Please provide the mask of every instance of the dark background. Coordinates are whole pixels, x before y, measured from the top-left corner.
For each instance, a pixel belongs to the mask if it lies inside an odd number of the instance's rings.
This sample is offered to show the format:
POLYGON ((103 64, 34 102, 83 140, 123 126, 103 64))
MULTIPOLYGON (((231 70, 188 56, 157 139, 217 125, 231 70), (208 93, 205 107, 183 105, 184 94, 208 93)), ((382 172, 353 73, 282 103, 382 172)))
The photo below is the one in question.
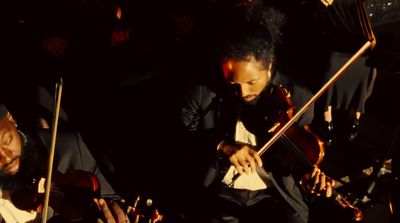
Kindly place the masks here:
MULTIPOLYGON (((138 194, 153 198, 172 222, 185 221, 185 213, 190 213, 195 206, 196 193, 200 193, 193 175, 200 169, 198 151, 192 151, 185 142, 178 119, 178 105, 184 90, 192 80, 208 78, 205 54, 209 46, 207 29, 195 29, 210 21, 214 12, 223 14, 220 8, 211 9, 215 1, 109 1, 102 0, 92 1, 21 1, 2 2, 1 65, 1 86, 10 108, 22 127, 34 127, 37 116, 43 116, 51 120, 51 99, 56 81, 62 76, 64 85, 62 104, 64 114, 61 118, 60 128, 79 130, 94 156, 98 159, 102 169, 118 191, 129 200, 134 200, 138 194), (42 48, 43 39, 56 36, 67 39, 69 43, 62 56, 56 57, 42 48), (130 38, 115 45, 111 42, 114 29, 130 30, 130 38), (37 93, 38 84, 50 93, 49 97, 37 93), (115 18, 115 6, 122 7, 122 19, 115 18), (36 103, 39 96, 41 104, 36 103)), ((366 103, 366 110, 361 119, 359 136, 352 142, 345 141, 343 135, 346 130, 346 111, 337 110, 334 114, 337 119, 337 144, 327 148, 322 168, 343 185, 337 189, 354 201, 364 196, 373 181, 378 185, 370 196, 372 201, 359 203, 367 213, 366 222, 388 222, 391 215, 388 208, 390 200, 394 206, 394 217, 398 215, 399 204, 398 187, 400 124, 400 108, 399 101, 400 71, 399 4, 394 0, 392 7, 381 10, 366 7, 372 12, 371 21, 378 41, 372 62, 378 69, 378 74, 372 94, 366 103), (392 158, 392 174, 376 177, 384 161, 392 158), (363 174, 362 170, 373 167, 372 175, 363 174), (351 181, 347 183, 341 179, 348 175, 351 181)), ((320 31, 305 23, 305 19, 293 24, 300 30, 294 30, 293 34, 298 42, 311 36, 299 35, 303 32, 315 33, 320 31)), ((317 100, 313 126, 314 132, 321 133, 323 107, 317 100)), ((309 56, 303 56, 309 61, 310 69, 319 70, 318 56, 309 56)), ((320 207, 332 208, 328 203, 321 203, 317 208, 314 222, 327 222, 318 211, 320 207)), ((312 44, 294 49, 293 56, 306 52, 311 54, 312 44)), ((318 89, 315 83, 320 77, 298 75, 299 79, 314 81, 312 87, 318 89)), ((284 1, 290 12, 297 1, 284 1)), ((348 216, 337 209, 339 216, 348 216)), ((367 0, 366 5, 375 3, 367 0)))

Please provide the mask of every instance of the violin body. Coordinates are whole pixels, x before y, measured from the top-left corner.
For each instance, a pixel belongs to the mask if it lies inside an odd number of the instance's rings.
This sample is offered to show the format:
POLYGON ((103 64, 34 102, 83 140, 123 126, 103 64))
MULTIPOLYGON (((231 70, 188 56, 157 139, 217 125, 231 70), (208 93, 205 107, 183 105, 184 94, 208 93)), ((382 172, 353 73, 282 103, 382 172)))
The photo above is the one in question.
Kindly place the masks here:
POLYGON ((271 167, 276 171, 285 171, 283 170, 291 171, 296 170, 295 172, 301 175, 310 172, 314 165, 317 165, 321 163, 324 157, 324 149, 323 142, 310 130, 308 126, 301 127, 293 126, 286 131, 281 137, 270 149, 265 155, 265 165, 267 169, 270 165, 267 163, 270 162, 275 168, 271 167), (293 147, 297 148, 295 150, 291 149, 293 147))
MULTIPOLYGON (((95 176, 85 171, 79 170, 70 170, 65 175, 56 171, 55 170, 51 187, 49 206, 66 222, 95 221, 99 215, 99 210, 93 200, 94 198, 98 198, 100 194, 99 182, 95 176)), ((28 185, 26 190, 16 192, 11 194, 11 200, 17 208, 24 210, 41 212, 45 194, 44 191, 44 178, 40 179, 32 179, 32 185, 28 185)))
MULTIPOLYGON (((295 107, 292 102, 288 91, 281 86, 271 85, 267 91, 263 92, 256 106, 245 106, 242 110, 241 118, 247 129, 257 137, 257 143, 258 147, 263 145, 293 117, 295 107)), ((279 168, 283 168, 295 165, 294 163, 298 163, 305 162, 305 166, 310 166, 317 165, 323 160, 324 154, 324 146, 322 141, 317 135, 312 132, 308 126, 291 125, 284 133, 275 144, 272 145, 266 155, 266 163, 268 166, 268 156, 278 156, 279 160, 275 160, 274 165, 278 164, 279 168), (275 153, 273 155, 268 154, 275 153)))
MULTIPOLYGON (((303 163, 305 167, 308 166, 319 165, 322 161, 324 157, 325 151, 323 142, 316 134, 312 132, 309 126, 299 126, 295 124, 290 126, 280 138, 278 143, 289 149, 295 157, 297 161, 303 163)), ((275 86, 274 92, 272 95, 274 101, 279 105, 277 109, 274 114, 274 122, 273 127, 268 130, 268 133, 273 135, 293 117, 295 107, 292 102, 289 94, 285 89, 280 86, 275 86), (279 108, 284 108, 280 110, 279 108)))
MULTIPOLYGON (((267 152, 274 153, 279 159, 270 159, 268 160, 275 164, 280 163, 280 166, 289 167, 293 169, 294 164, 303 164, 304 169, 300 170, 303 174, 308 173, 303 171, 310 171, 314 166, 318 166, 324 158, 324 144, 320 138, 310 130, 309 126, 303 126, 291 125, 279 138, 277 142, 271 146, 272 150, 267 152)), ((271 116, 269 117, 263 117, 257 121, 260 121, 270 120, 267 123, 267 128, 257 132, 259 132, 258 137, 270 138, 284 126, 293 117, 294 111, 294 106, 287 91, 283 88, 279 86, 272 86, 270 94, 269 93, 271 103, 268 105, 273 106, 273 110, 265 107, 266 112, 262 113, 271 116)), ((351 209, 353 212, 353 220, 360 221, 363 219, 363 215, 361 211, 333 189, 331 198, 341 207, 351 209)))

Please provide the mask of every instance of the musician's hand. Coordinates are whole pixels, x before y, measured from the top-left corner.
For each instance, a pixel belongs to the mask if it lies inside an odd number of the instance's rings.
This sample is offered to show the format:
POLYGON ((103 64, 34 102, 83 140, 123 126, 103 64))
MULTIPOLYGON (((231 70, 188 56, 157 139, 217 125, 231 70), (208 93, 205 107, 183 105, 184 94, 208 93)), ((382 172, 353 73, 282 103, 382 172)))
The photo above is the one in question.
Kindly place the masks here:
POLYGON ((332 188, 334 184, 334 180, 324 174, 318 167, 314 167, 313 171, 311 173, 304 175, 301 181, 302 188, 311 194, 318 196, 331 197, 332 195, 333 190, 332 188))
POLYGON ((102 217, 104 218, 98 218, 97 222, 100 223, 130 223, 129 219, 126 214, 118 204, 118 203, 112 200, 107 201, 107 202, 103 199, 95 199, 95 203, 98 205, 101 212, 103 216, 102 217))
POLYGON ((231 144, 223 143, 221 144, 220 144, 219 148, 225 155, 229 157, 229 160, 235 167, 240 174, 247 173, 245 174, 250 174, 251 172, 255 172, 257 166, 261 167, 262 165, 262 161, 258 153, 253 149, 252 149, 250 145, 240 144, 231 144))

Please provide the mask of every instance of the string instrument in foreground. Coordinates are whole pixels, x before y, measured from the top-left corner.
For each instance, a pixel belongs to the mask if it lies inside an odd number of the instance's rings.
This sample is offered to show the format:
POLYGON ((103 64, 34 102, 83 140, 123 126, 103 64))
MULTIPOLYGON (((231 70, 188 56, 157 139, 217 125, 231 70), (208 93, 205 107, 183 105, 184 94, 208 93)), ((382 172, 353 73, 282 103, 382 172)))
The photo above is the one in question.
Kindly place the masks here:
MULTIPOLYGON (((66 222, 70 222, 95 221, 100 214, 97 206, 93 201, 94 198, 100 198, 100 185, 98 179, 91 173, 81 170, 69 170, 65 175, 55 170, 53 174, 53 180, 51 184, 49 206, 66 222)), ((43 215, 43 207, 45 196, 45 190, 46 178, 39 178, 37 179, 33 179, 31 185, 26 185, 25 190, 11 194, 11 199, 14 205, 21 210, 36 211, 39 215, 43 215)))
MULTIPOLYGON (((261 156, 267 151, 278 141, 282 143, 295 154, 297 158, 310 168, 318 165, 322 161, 324 154, 323 143, 307 128, 301 129, 292 126, 308 108, 330 87, 336 82, 348 67, 368 49, 372 46, 372 41, 367 41, 332 77, 297 113, 293 115, 293 106, 289 100, 284 98, 287 96, 282 92, 277 94, 278 99, 287 105, 288 109, 283 111, 281 110, 277 111, 276 122, 273 127, 266 131, 272 132, 274 135, 258 150, 258 154, 261 156)), ((333 190, 332 198, 342 207, 352 209, 354 213, 353 220, 360 221, 363 219, 363 215, 360 209, 351 204, 345 197, 333 190)), ((232 186, 241 175, 238 172, 232 179, 229 185, 232 186)))

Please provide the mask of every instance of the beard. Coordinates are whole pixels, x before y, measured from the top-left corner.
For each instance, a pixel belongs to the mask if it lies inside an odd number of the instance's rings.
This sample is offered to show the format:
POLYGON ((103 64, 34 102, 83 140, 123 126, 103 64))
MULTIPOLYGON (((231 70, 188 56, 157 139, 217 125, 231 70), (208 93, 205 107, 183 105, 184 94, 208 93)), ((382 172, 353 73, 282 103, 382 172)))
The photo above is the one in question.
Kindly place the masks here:
POLYGON ((255 98, 249 101, 243 99, 242 97, 241 99, 244 105, 251 106, 256 106, 258 105, 260 101, 266 100, 270 100, 268 99, 271 95, 272 91, 272 84, 268 83, 264 88, 259 94, 255 96, 255 98))
POLYGON ((250 101, 243 100, 243 108, 242 106, 240 117, 247 130, 257 136, 257 138, 265 138, 266 129, 269 129, 274 123, 274 119, 275 113, 274 109, 276 105, 274 103, 274 99, 271 97, 273 88, 272 89, 272 85, 268 85, 257 97, 250 101))
POLYGON ((19 171, 16 174, 12 175, 6 172, 4 167, 0 172, 0 185, 1 189, 9 191, 13 191, 20 190, 26 186, 31 181, 39 160, 38 152, 33 147, 28 144, 28 145, 22 147, 21 156, 19 157, 20 161, 19 171))
POLYGON ((259 100, 260 100, 261 96, 261 94, 258 95, 253 99, 249 101, 245 100, 242 98, 242 100, 244 104, 245 105, 249 106, 253 106, 257 105, 259 100))
POLYGON ((271 96, 272 90, 272 86, 271 84, 267 84, 264 88, 259 94, 255 96, 255 98, 249 101, 245 100, 243 99, 245 98, 241 98, 244 105, 247 106, 256 106, 260 104, 261 103, 265 103, 260 101, 269 100, 268 98, 271 96))
POLYGON ((13 173, 9 173, 7 170, 10 166, 15 165, 14 162, 18 162, 18 168, 17 173, 20 167, 19 162, 20 164, 20 156, 17 156, 13 158, 10 162, 5 164, 1 170, 0 168, 0 177, 7 175, 14 175, 13 173))

